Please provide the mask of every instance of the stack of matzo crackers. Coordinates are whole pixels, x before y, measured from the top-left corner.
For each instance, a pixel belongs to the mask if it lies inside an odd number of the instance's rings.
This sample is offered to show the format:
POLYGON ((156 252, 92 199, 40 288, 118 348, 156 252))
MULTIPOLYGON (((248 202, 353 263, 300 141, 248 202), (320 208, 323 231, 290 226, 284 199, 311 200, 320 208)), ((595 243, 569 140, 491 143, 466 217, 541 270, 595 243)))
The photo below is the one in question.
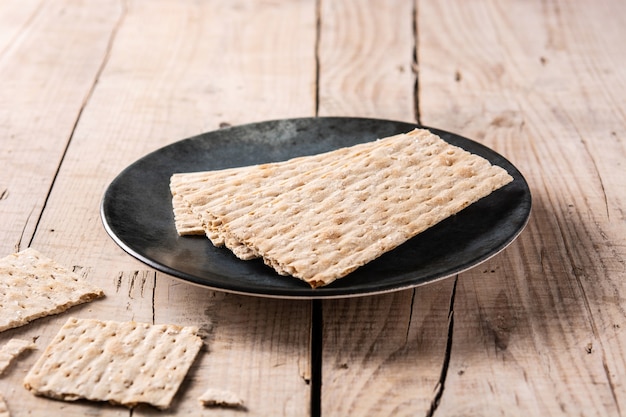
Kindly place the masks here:
POLYGON ((176 228, 180 235, 204 234, 217 246, 225 245, 241 259, 261 258, 278 273, 302 279, 314 288, 326 285, 342 277, 512 181, 512 177, 503 169, 480 157, 448 143, 427 130, 417 129, 411 132, 312 156, 301 157, 282 162, 205 172, 173 174, 170 181, 176 228))

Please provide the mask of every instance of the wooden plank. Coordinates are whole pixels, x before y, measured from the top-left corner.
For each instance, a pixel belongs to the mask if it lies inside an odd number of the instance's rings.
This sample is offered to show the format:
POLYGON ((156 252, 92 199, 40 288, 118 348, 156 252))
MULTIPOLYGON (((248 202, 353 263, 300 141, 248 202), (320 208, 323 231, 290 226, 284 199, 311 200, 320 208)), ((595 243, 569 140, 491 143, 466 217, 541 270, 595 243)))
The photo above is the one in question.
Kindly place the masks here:
MULTIPOLYGON (((3 255, 27 247, 33 236, 48 194, 79 116, 101 69, 114 30, 121 12, 118 2, 103 2, 70 6, 60 1, 47 3, 37 2, 2 3, 2 47, 0 54, 0 133, 2 148, 0 155, 0 209, 2 215, 2 223, 0 247, 3 255)), ((63 414, 64 404, 32 397, 22 386, 22 380, 28 370, 65 318, 55 317, 41 319, 36 323, 3 332, 0 336, 0 345, 14 337, 37 341, 37 351, 26 355, 8 370, 0 381, 0 389, 13 416, 63 414)), ((109 415, 128 415, 128 411, 104 406, 103 413, 109 415)), ((80 404, 66 415, 83 415, 89 410, 80 404)), ((71 263, 66 265, 83 274, 88 274, 90 268, 71 263)), ((89 313, 91 306, 81 306, 73 309, 71 314, 89 313)), ((47 255, 55 256, 54 250, 47 255)))
MULTIPOLYGON (((241 296, 196 288, 189 291, 188 284, 159 277, 155 297, 155 322, 169 321, 193 323, 200 326, 206 342, 206 348, 189 374, 189 381, 178 399, 172 414, 183 415, 198 415, 202 410, 198 404, 198 397, 209 388, 225 389, 244 399, 247 415, 260 416, 274 415, 281 416, 308 416, 310 407, 310 333, 311 309, 309 301, 272 300, 262 298, 241 296)), ((206 409, 206 415, 235 416, 242 414, 241 409, 225 410, 206 409)), ((143 409, 136 412, 140 415, 151 414, 155 410, 143 409)))
POLYGON ((19 38, 23 36, 29 32, 29 26, 40 10, 40 0, 28 0, 24 1, 18 0, 7 0, 0 3, 0 27, 3 31, 0 31, 0 58, 4 55, 9 48, 19 44, 19 38))
POLYGON ((111 30, 119 13, 118 5, 104 2, 97 5, 76 7, 66 10, 61 2, 54 2, 40 6, 39 2, 21 2, 3 2, 0 6, 0 98, 0 211, 2 215, 2 227, 0 231, 0 254, 6 255, 27 245, 33 234, 52 181, 85 99, 88 95, 101 64, 108 44, 111 30))
MULTIPOLYGON (((454 278, 416 289, 360 298, 326 301, 322 303, 323 327, 321 414, 331 416, 354 415, 426 415, 435 399, 440 375, 445 362, 450 301, 453 293, 454 278)), ((415 82, 412 65, 414 47, 412 3, 405 1, 345 1, 321 2, 319 60, 320 64, 319 87, 319 114, 382 118, 416 122, 413 93, 415 82)))
MULTIPOLYGON (((104 232, 99 217, 99 204, 107 184, 133 160, 166 144, 219 126, 275 118, 313 115, 315 107, 315 5, 313 1, 275 3, 250 1, 230 2, 211 1, 205 2, 169 0, 125 2, 108 54, 98 57, 106 63, 84 108, 33 240, 33 245, 66 265, 77 265, 89 280, 102 286, 108 297, 72 312, 78 316, 202 326, 207 345, 193 367, 172 409, 158 415, 239 415, 241 410, 203 410, 196 398, 207 387, 227 388, 242 396, 247 405, 246 416, 308 415, 309 405, 309 357, 310 303, 227 295, 198 288, 153 271, 126 255, 104 232)), ((13 392, 10 404, 29 404, 14 411, 14 415, 129 415, 128 409, 83 403, 69 404, 34 397, 20 388, 20 378, 36 358, 36 354, 26 357, 9 379, 1 380, 2 388, 13 392)), ((34 324, 12 335, 38 336, 37 345, 43 348, 67 317, 56 317, 34 324)), ((132 415, 154 414, 156 410, 143 406, 133 410, 132 415)))
POLYGON ((413 55, 413 15, 411 2, 404 0, 382 1, 375 0, 361 1, 343 1, 322 1, 320 12, 319 63, 319 115, 367 117, 415 122, 415 114, 413 90, 415 77, 412 71, 413 55))
MULTIPOLYGON (((34 234, 50 188, 80 113, 98 74, 120 11, 117 2, 103 2, 69 8, 61 2, 3 2, 1 8, 0 69, 0 133, 2 148, 0 156, 0 209, 2 220, 0 250, 2 256, 27 247, 34 234)), ((30 365, 41 352, 42 344, 37 341, 38 351, 30 354, 9 369, 0 381, 0 391, 4 396, 13 415, 23 415, 32 411, 22 405, 38 402, 22 388, 21 382, 30 365)), ((30 325, 0 333, 0 345, 13 337, 36 340, 46 326, 56 329, 56 320, 45 318, 37 325, 30 325)), ((77 307, 74 312, 87 311, 89 307, 77 307)), ((48 411, 43 405, 38 409, 48 411)))
POLYGON ((623 3, 581 0, 540 2, 418 2, 420 107, 423 122, 466 135, 494 147, 515 163, 527 177, 534 196, 534 208, 529 226, 516 243, 492 261, 461 276, 454 309, 455 322, 449 370, 437 414, 454 415, 514 414, 519 415, 619 415, 626 409, 624 388, 620 381, 626 376, 624 318, 626 247, 625 243, 623 162, 626 151, 622 133, 626 125, 624 114, 625 77, 619 66, 625 55, 619 40, 626 37, 620 18, 626 11, 623 3))
POLYGON ((453 280, 445 280, 414 290, 408 290, 387 294, 324 303, 324 343, 322 377, 322 415, 426 415, 434 399, 444 362, 448 329, 448 318, 453 280))

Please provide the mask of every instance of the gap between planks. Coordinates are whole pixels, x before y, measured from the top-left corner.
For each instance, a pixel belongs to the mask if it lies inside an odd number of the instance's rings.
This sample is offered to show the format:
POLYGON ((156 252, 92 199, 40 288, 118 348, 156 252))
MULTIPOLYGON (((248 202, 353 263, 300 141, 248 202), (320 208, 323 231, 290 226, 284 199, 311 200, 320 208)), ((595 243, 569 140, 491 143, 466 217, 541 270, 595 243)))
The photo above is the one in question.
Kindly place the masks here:
MULTIPOLYGON (((109 61, 113 45, 127 12, 127 6, 125 0, 121 2, 121 10, 117 20, 111 31, 102 60, 96 72, 92 83, 79 109, 75 120, 64 148, 56 170, 54 173, 42 207, 40 211, 32 234, 29 240, 27 247, 31 247, 38 230, 39 226, 60 171, 83 113, 95 90, 101 76, 109 61)), ((16 252, 20 251, 21 239, 16 246, 16 252)))
POLYGON ((438 407, 445 388, 445 382, 447 377, 451 355, 454 326, 454 305, 458 278, 458 274, 454 278, 453 286, 451 291, 448 314, 448 324, 446 345, 442 364, 441 373, 430 408, 427 414, 427 417, 433 417, 438 407))
MULTIPOLYGON (((310 417, 322 417, 322 384, 323 378, 322 374, 323 352, 323 300, 315 299, 311 301, 311 341, 310 345, 311 359, 310 399, 311 403, 310 408, 310 417)), ((426 417, 433 417, 438 407, 444 392, 446 379, 447 378, 453 342, 454 324, 454 306, 458 279, 458 275, 455 275, 449 301, 447 328, 447 336, 445 348, 439 380, 435 387, 432 401, 426 417)), ((412 316, 413 298, 411 304, 411 318, 412 316)), ((414 298, 416 289, 413 289, 413 296, 414 298)))
MULTIPOLYGON (((311 341, 310 345, 311 363, 310 397, 311 401, 310 410, 311 417, 322 417, 322 385, 323 377, 322 373, 323 355, 323 300, 313 299, 311 303, 311 341)), ((439 380, 435 388, 431 405, 426 415, 430 417, 434 416, 444 392, 451 355, 454 327, 454 305, 458 278, 456 274, 450 295, 447 328, 447 338, 439 380)), ((415 76, 413 88, 413 111, 416 124, 421 126, 421 117, 419 97, 420 84, 419 80, 418 27, 418 13, 417 4, 415 1, 412 8, 413 54, 411 58, 411 69, 415 76)), ((315 117, 319 117, 320 99, 320 43, 322 23, 321 4, 322 0, 317 0, 315 9, 316 13, 315 55, 315 87, 314 91, 315 111, 315 117)), ((415 294, 414 288, 411 303, 411 319, 415 294)))

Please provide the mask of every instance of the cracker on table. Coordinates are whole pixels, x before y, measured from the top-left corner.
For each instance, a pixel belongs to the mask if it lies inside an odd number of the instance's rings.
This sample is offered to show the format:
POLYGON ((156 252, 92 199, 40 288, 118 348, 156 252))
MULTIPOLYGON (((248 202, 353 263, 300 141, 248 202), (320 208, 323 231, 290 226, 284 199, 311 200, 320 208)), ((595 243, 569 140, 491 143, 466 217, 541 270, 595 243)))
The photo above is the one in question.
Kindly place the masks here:
POLYGON ((159 325, 131 322, 102 321, 90 319, 70 318, 61 329, 24 379, 24 386, 35 394, 68 401, 83 399, 108 402, 131 407, 140 404, 149 404, 160 409, 167 409, 202 346, 202 340, 197 334, 198 328, 193 326, 159 325))
POLYGON ((77 274, 31 248, 22 251, 0 259, 0 331, 24 325, 38 318, 62 312, 73 306, 91 301, 104 295, 103 291, 77 274))
POLYGON ((325 285, 346 275, 448 217, 453 215, 511 181, 512 177, 502 168, 490 164, 486 159, 449 144, 427 130, 417 130, 378 141, 385 144, 372 149, 365 155, 360 154, 318 171, 307 182, 300 177, 291 178, 292 184, 270 184, 261 193, 274 197, 248 209, 227 223, 228 234, 236 241, 247 246, 279 273, 300 278, 314 287, 325 285))
POLYGON ((21 339, 11 339, 0 348, 0 375, 2 375, 5 371, 16 358, 26 350, 31 350, 36 348, 36 346, 33 342, 21 339))
POLYGON ((240 408, 244 408, 245 406, 244 401, 232 391, 214 388, 209 388, 198 398, 201 404, 206 407, 217 407, 240 408))

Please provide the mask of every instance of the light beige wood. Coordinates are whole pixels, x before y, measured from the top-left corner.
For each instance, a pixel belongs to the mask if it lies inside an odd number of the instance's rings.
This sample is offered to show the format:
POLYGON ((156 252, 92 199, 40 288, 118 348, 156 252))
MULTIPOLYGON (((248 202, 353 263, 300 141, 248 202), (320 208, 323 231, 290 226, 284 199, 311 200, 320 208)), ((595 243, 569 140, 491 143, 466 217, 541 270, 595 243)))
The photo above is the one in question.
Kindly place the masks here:
MULTIPOLYGON (((321 414, 330 416, 403 415, 426 415, 437 395, 439 380, 446 356, 449 306, 453 291, 454 278, 426 287, 370 297, 323 302, 323 335, 321 403, 321 414)), ((345 0, 320 3, 320 43, 319 114, 382 118, 416 122, 413 95, 416 75, 412 72, 415 41, 413 31, 413 5, 408 1, 366 2, 345 0)))
POLYGON ((499 257, 461 276, 454 309, 455 321, 450 367, 437 415, 484 415, 486 410, 495 415, 618 415, 626 409, 623 381, 626 376, 624 318, 626 234, 623 211, 624 190, 623 163, 626 152, 622 133, 626 125, 624 114, 625 74, 621 67, 626 56, 620 44, 626 32, 618 17, 626 13, 623 3, 607 1, 501 2, 418 2, 420 97, 420 109, 423 122, 473 137, 499 150, 524 172, 534 193, 534 209, 530 224, 519 240, 499 257))
POLYGON ((367 117, 415 122, 415 112, 413 91, 415 78, 413 71, 414 44, 413 39, 413 6, 411 1, 402 0, 382 1, 375 0, 359 1, 320 1, 320 29, 318 55, 319 61, 319 116, 344 116, 367 117))
POLYGON ((38 14, 40 4, 40 0, 28 0, 24 1, 18 0, 7 0, 0 3, 0 27, 2 27, 2 31, 0 31, 0 56, 5 54, 8 49, 14 48, 16 44, 19 44, 19 39, 29 32, 29 26, 38 14))
MULTIPOLYGON (((310 302, 294 302, 221 294, 187 284, 150 270, 121 251, 103 231, 98 208, 106 186, 123 168, 137 158, 164 145, 223 125, 314 114, 315 50, 315 6, 314 1, 294 2, 278 7, 270 2, 164 1, 125 1, 112 3, 107 33, 111 40, 109 50, 100 50, 98 58, 90 58, 103 67, 81 114, 75 111, 71 116, 77 125, 33 241, 33 245, 66 265, 76 265, 92 281, 102 286, 107 298, 71 312, 80 316, 201 326, 206 334, 206 348, 194 365, 171 409, 158 415, 215 415, 216 410, 203 410, 197 398, 209 387, 227 388, 239 394, 247 404, 247 415, 307 415, 310 401, 309 388, 310 302), (258 387, 280 387, 267 392, 258 387)), ((128 415, 128 409, 84 403, 69 404, 36 398, 21 388, 20 378, 37 357, 37 353, 26 357, 8 378, 0 381, 1 392, 11 392, 8 405, 29 404, 14 411, 14 415, 83 415, 87 414, 128 415)), ((36 338, 42 350, 66 318, 55 317, 13 333, 36 338)), ((44 76, 44 68, 25 62, 26 70, 44 76)), ((132 415, 154 414, 154 409, 141 405, 132 415)), ((221 415, 240 415, 238 410, 216 411, 221 415)), ((74 39, 83 29, 67 33, 65 40, 74 39)), ((60 24, 55 13, 49 17, 51 25, 60 24)), ((22 52, 34 54, 35 49, 22 52)))
POLYGON ((322 414, 334 416, 347 415, 427 415, 438 392, 438 385, 444 364, 449 322, 448 317, 455 279, 448 279, 414 290, 407 290, 378 296, 324 302, 324 343, 322 377, 322 414))
MULTIPOLYGON (((76 5, 70 8, 61 2, 1 2, 0 67, 0 211, 0 250, 4 255, 27 247, 35 232, 50 189, 68 144, 71 140, 76 122, 94 85, 108 47, 112 30, 120 14, 118 2, 104 2, 76 5)), ((5 398, 12 415, 37 414, 51 414, 50 401, 40 400, 26 393, 21 382, 29 368, 63 320, 57 316, 37 320, 37 323, 0 333, 0 344, 15 336, 36 342, 37 350, 22 357, 7 370, 0 382, 0 391, 5 398)), ((89 314, 92 305, 74 307, 70 314, 89 314)), ((85 414, 87 409, 79 404, 74 410, 75 415, 85 414)), ((126 415, 127 412, 110 409, 108 415, 126 415)), ((46 251, 48 255, 55 255, 56 251, 46 251)), ((60 403, 52 406, 59 410, 60 403)))
MULTIPOLYGON (((174 411, 165 415, 197 415, 202 409, 199 405, 199 397, 209 388, 223 389, 233 393, 244 401, 246 415, 263 416, 271 415, 288 416, 308 415, 310 400, 310 332, 311 312, 310 301, 273 300, 222 293, 199 288, 189 291, 186 284, 175 280, 159 278, 154 301, 156 322, 168 321, 195 323, 200 326, 206 342, 206 349, 190 372, 191 381, 177 399, 174 411)), ((243 411, 239 409, 225 409, 218 412, 219 416, 239 416, 243 411)), ((153 410, 143 409, 138 415, 151 414, 153 410)), ((207 409, 206 416, 216 415, 216 410, 207 409)))
POLYGON ((18 2, 11 1, 0 4, 0 121, 0 209, 2 213, 2 238, 0 242, 0 253, 6 255, 28 245, 33 234, 47 195, 83 104, 94 83, 109 41, 110 31, 119 13, 119 6, 112 2, 66 9, 62 3, 18 2))
POLYGON ((20 356, 0 378, 0 393, 14 416, 95 415, 307 416, 319 409, 324 416, 396 415, 457 416, 511 415, 616 416, 626 413, 626 319, 625 141, 626 103, 625 3, 609 0, 452 1, 392 0, 343 1, 235 0, 131 0, 73 1, 7 0, 0 2, 0 250, 5 254, 29 244, 105 288, 105 298, 0 334, 0 345, 14 337, 34 341, 38 349, 20 356), (421 122, 475 139, 503 153, 525 174, 533 191, 534 206, 530 224, 517 241, 498 256, 459 276, 412 290, 363 298, 323 301, 321 311, 321 404, 315 403, 317 386, 311 382, 311 363, 318 352, 309 350, 312 326, 311 302, 270 300, 222 293, 192 286, 150 269, 121 251, 104 232, 97 209, 106 186, 127 164, 165 144, 224 125, 287 117, 312 116, 362 116, 421 122), (144 405, 134 410, 85 402, 67 403, 34 397, 21 386, 23 377, 68 316, 200 325, 207 346, 193 366, 171 410, 162 413, 144 405), (196 398, 210 386, 231 390, 246 402, 247 410, 203 409, 196 398))

